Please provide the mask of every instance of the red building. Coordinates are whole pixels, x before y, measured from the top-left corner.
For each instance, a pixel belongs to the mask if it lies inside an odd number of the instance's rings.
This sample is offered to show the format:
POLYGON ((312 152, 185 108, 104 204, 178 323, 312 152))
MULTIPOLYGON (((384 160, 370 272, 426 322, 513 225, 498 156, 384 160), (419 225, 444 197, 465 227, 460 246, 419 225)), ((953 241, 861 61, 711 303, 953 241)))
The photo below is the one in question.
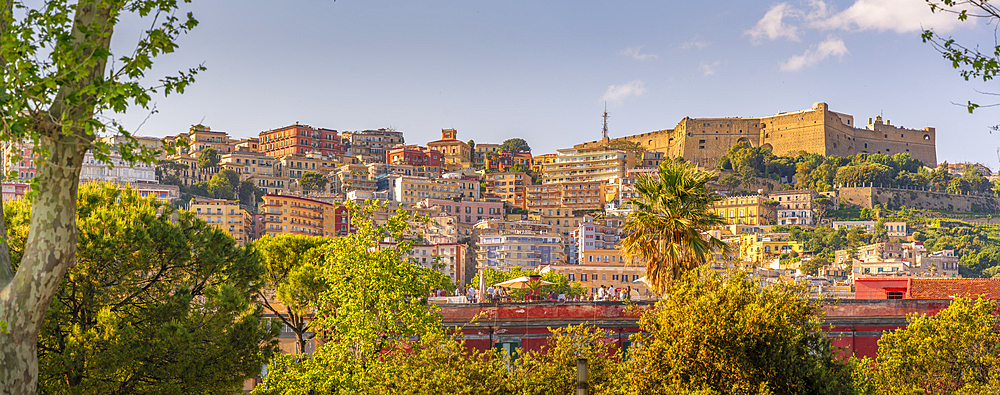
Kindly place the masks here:
POLYGON ((438 151, 414 145, 405 145, 394 148, 386 152, 387 158, 386 164, 394 164, 410 165, 416 167, 435 167, 440 169, 443 165, 444 154, 438 151))
POLYGON ((317 128, 297 123, 293 125, 261 132, 259 136, 259 143, 260 151, 276 159, 287 155, 298 154, 302 155, 312 152, 319 152, 322 156, 331 157, 344 154, 344 145, 336 130, 317 128))
MULTIPOLYGON (((544 346, 551 333, 548 329, 570 325, 588 324, 609 331, 609 336, 603 340, 616 349, 631 347, 629 336, 640 331, 637 321, 640 313, 653 307, 651 302, 632 302, 633 309, 621 302, 570 302, 564 303, 468 304, 446 304, 440 306, 445 325, 463 332, 467 347, 484 351, 491 348, 537 350, 544 346), (468 322, 478 315, 478 319, 473 325, 468 322)), ((875 358, 878 350, 878 341, 884 332, 907 327, 906 315, 910 313, 933 315, 948 307, 952 300, 871 300, 841 299, 829 302, 824 308, 825 315, 822 326, 835 349, 839 350, 842 356, 854 355, 875 358)))
POLYGON ((946 300, 961 296, 976 298, 980 296, 991 299, 1000 299, 1000 279, 994 278, 981 279, 969 278, 857 278, 855 282, 855 299, 901 299, 946 300))

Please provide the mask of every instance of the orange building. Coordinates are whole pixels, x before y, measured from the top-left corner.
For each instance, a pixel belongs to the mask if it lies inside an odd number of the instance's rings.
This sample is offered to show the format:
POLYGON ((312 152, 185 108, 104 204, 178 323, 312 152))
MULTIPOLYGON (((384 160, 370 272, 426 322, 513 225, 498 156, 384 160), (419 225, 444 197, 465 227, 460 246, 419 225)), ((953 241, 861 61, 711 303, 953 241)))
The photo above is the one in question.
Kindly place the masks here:
POLYGON ((483 178, 487 193, 498 196, 503 201, 526 210, 528 206, 526 187, 531 185, 531 177, 522 172, 502 172, 500 173, 488 173, 483 178))
POLYGON ((297 123, 288 126, 261 132, 258 141, 260 151, 274 158, 297 154, 302 155, 312 152, 316 152, 326 157, 333 157, 344 154, 344 147, 337 131, 309 126, 297 123))
POLYGON ((331 237, 342 236, 355 231, 350 222, 349 212, 345 206, 299 197, 269 194, 264 196, 264 200, 261 206, 260 214, 263 218, 262 229, 262 234, 272 236, 283 234, 297 234, 315 236, 327 236, 331 237))
POLYGON ((531 153, 529 152, 516 153, 506 152, 499 152, 494 155, 491 155, 486 158, 486 169, 489 171, 502 172, 506 172, 510 170, 510 168, 520 163, 530 169, 533 163, 531 153))
POLYGON ((460 170, 470 168, 472 164, 472 150, 468 144, 457 139, 457 130, 453 129, 442 129, 442 139, 426 143, 427 147, 432 150, 443 153, 443 167, 448 171, 460 170))

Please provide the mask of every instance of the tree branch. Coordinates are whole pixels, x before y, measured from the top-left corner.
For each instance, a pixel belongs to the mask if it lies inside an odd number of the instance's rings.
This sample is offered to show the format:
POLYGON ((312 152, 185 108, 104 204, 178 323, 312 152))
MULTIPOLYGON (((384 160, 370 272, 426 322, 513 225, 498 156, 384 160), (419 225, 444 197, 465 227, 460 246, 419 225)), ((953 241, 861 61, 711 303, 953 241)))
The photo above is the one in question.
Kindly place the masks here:
MULTIPOLYGON (((9 247, 7 239, 7 233, 3 208, 3 203, 2 194, 0 194, 0 288, 5 287, 13 278, 14 274, 10 260, 9 247)), ((0 37, 6 37, 8 34, 8 27, 12 20, 13 0, 3 0, 2 9, 0 9, 0 37)), ((0 75, 5 75, 8 73, 7 68, 7 63, 2 53, 0 53, 0 75)), ((3 172, 5 168, 5 153, 0 153, 0 172, 3 172)), ((9 135, 8 127, 5 121, 2 135, 9 135)), ((2 185, 2 180, 6 178, 5 175, 0 175, 0 185, 2 185)), ((4 84, 4 91, 6 87, 4 84)))

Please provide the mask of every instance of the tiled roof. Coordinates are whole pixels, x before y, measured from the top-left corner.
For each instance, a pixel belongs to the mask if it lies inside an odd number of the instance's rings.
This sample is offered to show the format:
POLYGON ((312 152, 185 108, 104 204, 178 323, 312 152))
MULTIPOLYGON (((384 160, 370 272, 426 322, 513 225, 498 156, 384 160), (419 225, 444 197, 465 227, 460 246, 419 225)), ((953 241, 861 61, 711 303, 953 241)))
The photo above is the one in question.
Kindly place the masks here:
POLYGON ((913 278, 911 284, 910 295, 912 299, 948 299, 956 297, 963 296, 975 298, 981 296, 991 299, 1000 299, 1000 279, 993 278, 989 279, 974 279, 970 278, 960 279, 923 279, 913 278))

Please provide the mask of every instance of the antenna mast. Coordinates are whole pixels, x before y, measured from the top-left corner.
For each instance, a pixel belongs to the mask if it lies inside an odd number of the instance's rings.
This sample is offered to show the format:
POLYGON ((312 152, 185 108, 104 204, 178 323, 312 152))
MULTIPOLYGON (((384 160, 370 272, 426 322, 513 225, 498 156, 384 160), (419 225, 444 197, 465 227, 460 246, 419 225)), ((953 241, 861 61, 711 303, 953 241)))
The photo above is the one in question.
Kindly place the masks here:
POLYGON ((607 110, 606 101, 605 103, 605 107, 603 115, 603 139, 608 139, 608 118, 609 116, 607 110))

